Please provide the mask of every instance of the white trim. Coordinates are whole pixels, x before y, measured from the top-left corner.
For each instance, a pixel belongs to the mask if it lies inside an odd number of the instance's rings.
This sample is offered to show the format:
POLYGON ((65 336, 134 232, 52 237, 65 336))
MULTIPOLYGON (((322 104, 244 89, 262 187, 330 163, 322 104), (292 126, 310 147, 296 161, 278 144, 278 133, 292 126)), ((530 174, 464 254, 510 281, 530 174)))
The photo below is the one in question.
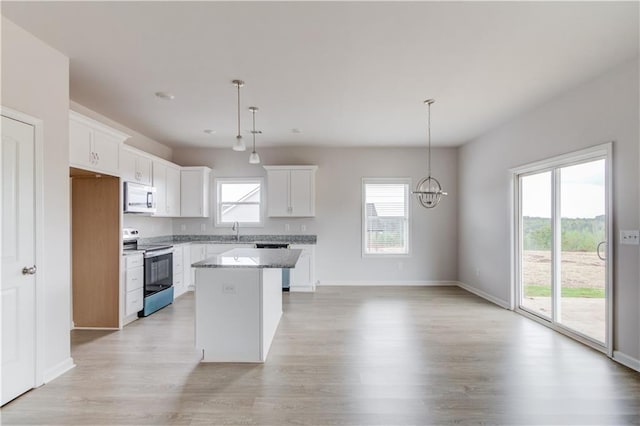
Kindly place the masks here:
POLYGON ((613 351, 613 355, 612 359, 617 362, 623 365, 636 371, 640 372, 640 359, 636 359, 619 351, 613 351))
POLYGON ((511 309, 510 303, 506 301, 491 295, 481 290, 460 281, 457 281, 453 284, 463 289, 490 302, 495 304, 500 307, 508 310, 512 310, 511 309))
POLYGON ((74 363, 73 358, 69 357, 53 367, 48 369, 45 373, 43 382, 44 384, 48 383, 70 370, 76 366, 74 363))
POLYGON ((363 281, 319 281, 317 286, 413 286, 423 286, 427 287, 434 286, 455 286, 459 284, 455 281, 377 281, 365 280, 363 281))
MULTIPOLYGON (((612 142, 608 142, 548 159, 510 169, 512 190, 511 209, 512 213, 511 236, 511 273, 511 309, 598 350, 606 352, 609 357, 613 356, 613 246, 613 192, 612 171, 613 167, 612 142), (559 184, 554 170, 605 158, 605 214, 607 221, 605 225, 606 255, 606 309, 607 327, 604 345, 576 331, 568 329, 556 321, 559 311, 559 297, 555 297, 557 302, 554 308, 552 321, 545 320, 520 307, 521 291, 519 284, 521 272, 519 262, 521 255, 521 245, 520 230, 522 226, 520 219, 522 209, 520 197, 521 193, 520 178, 529 175, 552 171, 552 191, 553 195, 552 204, 553 215, 559 222, 558 201, 559 184)), ((560 289, 554 287, 559 280, 557 276, 553 280, 552 286, 554 294, 559 295, 560 289)), ((560 238, 557 231, 558 223, 554 223, 552 234, 556 240, 560 238)), ((554 256, 553 274, 557 275, 558 263, 554 256)), ((554 241, 554 247, 558 247, 558 241, 554 241)))
POLYGON ((223 183, 246 183, 259 182, 260 186, 260 202, 258 202, 260 214, 259 222, 241 222, 239 223, 242 228, 263 228, 265 224, 265 201, 266 195, 264 177, 215 177, 213 186, 215 191, 214 197, 215 207, 215 213, 214 226, 217 228, 231 228, 234 223, 226 222, 221 222, 220 201, 220 193, 219 186, 223 183))
POLYGON ((411 233, 412 223, 410 193, 412 186, 412 177, 362 177, 361 182, 361 221, 361 258, 404 258, 411 257, 411 233), (407 226, 405 231, 406 245, 407 253, 367 253, 365 240, 367 219, 366 212, 366 184, 401 184, 405 185, 405 202, 406 222, 407 226))
POLYGON ((35 282, 35 359, 34 373, 35 379, 34 387, 44 384, 44 330, 45 326, 44 319, 45 306, 44 301, 44 289, 43 280, 46 275, 44 242, 44 179, 43 175, 44 165, 44 140, 43 121, 24 113, 0 105, 0 115, 25 123, 34 127, 34 170, 35 232, 35 263, 38 267, 38 273, 34 276, 35 282))

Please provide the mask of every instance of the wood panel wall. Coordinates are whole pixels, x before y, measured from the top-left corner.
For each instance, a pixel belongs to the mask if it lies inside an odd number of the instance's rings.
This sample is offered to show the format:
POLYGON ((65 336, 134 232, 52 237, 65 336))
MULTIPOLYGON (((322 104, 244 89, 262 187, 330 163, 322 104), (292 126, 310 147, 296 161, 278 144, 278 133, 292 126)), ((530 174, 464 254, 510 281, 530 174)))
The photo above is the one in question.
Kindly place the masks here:
POLYGON ((73 302, 73 320, 75 327, 115 328, 119 327, 119 265, 121 253, 120 240, 120 219, 119 182, 118 178, 103 175, 99 177, 95 176, 80 176, 71 178, 72 218, 72 280, 73 302))

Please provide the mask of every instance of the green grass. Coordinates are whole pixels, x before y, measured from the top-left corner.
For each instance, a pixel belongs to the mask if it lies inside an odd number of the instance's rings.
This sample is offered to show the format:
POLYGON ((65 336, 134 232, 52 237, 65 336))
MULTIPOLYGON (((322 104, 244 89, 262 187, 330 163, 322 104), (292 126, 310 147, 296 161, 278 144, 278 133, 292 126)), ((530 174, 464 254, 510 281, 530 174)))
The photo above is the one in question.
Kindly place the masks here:
MULTIPOLYGON (((562 297, 591 298, 605 298, 605 290, 602 288, 562 288, 561 293, 562 297)), ((525 285, 525 295, 529 297, 551 297, 551 288, 546 286, 530 285, 525 285)))

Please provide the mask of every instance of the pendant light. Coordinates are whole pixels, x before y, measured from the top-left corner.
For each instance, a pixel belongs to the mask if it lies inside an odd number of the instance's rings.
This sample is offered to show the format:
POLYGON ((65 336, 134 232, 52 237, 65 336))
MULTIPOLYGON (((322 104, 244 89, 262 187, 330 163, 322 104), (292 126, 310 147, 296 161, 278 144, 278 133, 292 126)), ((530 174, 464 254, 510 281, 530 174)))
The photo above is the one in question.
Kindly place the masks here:
POLYGON ((424 101, 427 106, 428 112, 428 162, 427 177, 422 179, 418 184, 415 191, 412 191, 422 206, 428 209, 436 207, 439 203, 442 197, 448 195, 447 193, 443 191, 438 180, 431 176, 431 122, 430 113, 431 105, 436 102, 432 98, 424 101))
POLYGON ((253 107, 249 107, 249 109, 252 113, 253 117, 253 128, 252 132, 253 142, 253 150, 251 154, 250 153, 249 162, 251 164, 259 164, 260 162, 260 158, 255 149, 255 140, 256 134, 260 134, 263 132, 259 131, 256 131, 255 120, 255 116, 256 112, 258 109, 258 107, 252 106, 253 107))
POLYGON ((240 80, 233 80, 232 82, 237 88, 237 98, 238 102, 237 106, 238 118, 237 116, 238 124, 238 132, 233 147, 233 151, 245 151, 246 149, 241 133, 240 120, 240 88, 244 85, 244 81, 240 80))

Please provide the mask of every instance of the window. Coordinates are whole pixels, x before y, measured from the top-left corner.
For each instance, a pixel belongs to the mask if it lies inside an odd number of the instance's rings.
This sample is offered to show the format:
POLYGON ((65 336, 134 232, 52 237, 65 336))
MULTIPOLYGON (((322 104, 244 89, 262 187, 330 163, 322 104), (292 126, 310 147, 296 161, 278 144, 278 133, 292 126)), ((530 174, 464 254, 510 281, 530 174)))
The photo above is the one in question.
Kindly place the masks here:
POLYGON ((262 178, 217 178, 216 183, 217 200, 216 207, 216 225, 221 226, 230 225, 237 221, 241 224, 247 225, 262 226, 262 192, 263 182, 262 178))
POLYGON ((363 255, 409 255, 409 197, 411 182, 409 178, 364 178, 363 183, 363 255))

